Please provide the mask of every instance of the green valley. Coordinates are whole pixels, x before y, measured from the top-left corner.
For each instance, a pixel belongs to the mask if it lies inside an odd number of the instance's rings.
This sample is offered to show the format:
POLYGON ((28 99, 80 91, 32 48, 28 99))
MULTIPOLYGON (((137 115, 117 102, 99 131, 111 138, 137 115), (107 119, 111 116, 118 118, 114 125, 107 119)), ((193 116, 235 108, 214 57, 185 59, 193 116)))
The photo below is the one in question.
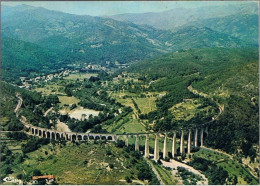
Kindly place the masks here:
POLYGON ((102 6, 97 2, 67 2, 66 9, 64 2, 24 2, 1 2, 1 146, 1 175, 0 184, 5 185, 21 184, 28 185, 210 185, 259 185, 259 70, 258 18, 256 2, 191 2, 146 2, 147 6, 140 2, 102 2, 102 6))

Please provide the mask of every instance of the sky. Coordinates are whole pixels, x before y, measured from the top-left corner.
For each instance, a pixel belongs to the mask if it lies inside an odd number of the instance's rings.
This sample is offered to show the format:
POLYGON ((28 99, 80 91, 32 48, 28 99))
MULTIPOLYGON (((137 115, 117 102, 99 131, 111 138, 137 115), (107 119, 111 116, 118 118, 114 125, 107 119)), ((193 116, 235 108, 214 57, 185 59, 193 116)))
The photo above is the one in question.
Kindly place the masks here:
POLYGON ((156 12, 160 12, 182 7, 185 8, 194 8, 204 6, 213 6, 236 3, 244 3, 240 1, 185 1, 148 1, 150 2, 144 1, 50 1, 18 1, 12 2, 2 1, 1 3, 2 5, 15 6, 23 4, 29 5, 37 7, 41 7, 46 8, 50 10, 55 10, 73 14, 82 15, 100 16, 109 15, 121 14, 126 13, 135 13, 156 12))

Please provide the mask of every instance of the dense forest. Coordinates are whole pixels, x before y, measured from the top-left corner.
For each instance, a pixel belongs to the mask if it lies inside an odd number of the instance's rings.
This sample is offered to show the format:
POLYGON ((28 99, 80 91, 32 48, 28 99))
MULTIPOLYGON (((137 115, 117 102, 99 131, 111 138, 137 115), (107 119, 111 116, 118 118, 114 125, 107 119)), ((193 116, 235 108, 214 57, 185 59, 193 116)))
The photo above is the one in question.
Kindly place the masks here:
POLYGON ((28 78, 34 77, 37 75, 44 74, 42 75, 49 74, 55 72, 64 67, 69 63, 69 58, 65 60, 65 56, 62 55, 56 51, 47 49, 39 46, 35 44, 9 38, 2 38, 1 41, 1 73, 2 80, 8 81, 9 82, 13 82, 20 85, 20 81, 19 77, 30 77, 28 78))

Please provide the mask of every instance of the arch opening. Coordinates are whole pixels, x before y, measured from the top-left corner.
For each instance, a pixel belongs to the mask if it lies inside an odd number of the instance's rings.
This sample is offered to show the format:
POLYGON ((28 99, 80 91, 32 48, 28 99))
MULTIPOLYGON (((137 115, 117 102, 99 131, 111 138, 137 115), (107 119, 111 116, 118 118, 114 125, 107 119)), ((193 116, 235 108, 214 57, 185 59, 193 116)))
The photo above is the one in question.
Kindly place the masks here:
POLYGON ((103 140, 106 140, 106 136, 101 136, 102 141, 103 140))
POLYGON ((60 139, 60 134, 58 133, 56 133, 56 139, 60 139))
POLYGON ((82 140, 82 136, 80 135, 78 135, 77 138, 78 140, 82 140))
POLYGON ((46 131, 41 132, 43 133, 43 137, 46 138, 46 131))
POLYGON ((50 132, 47 132, 47 138, 50 138, 51 134, 50 136, 50 132))
POLYGON ((71 136, 72 140, 76 140, 76 135, 75 134, 71 136))
POLYGON ((55 133, 53 131, 51 134, 51 138, 54 139, 55 139, 55 133))
POLYGON ((88 136, 84 135, 83 138, 84 140, 88 140, 88 136))
POLYGON ((100 139, 100 136, 95 136, 95 139, 98 140, 100 139))
POLYGON ((89 139, 93 140, 94 138, 94 136, 89 136, 89 139))

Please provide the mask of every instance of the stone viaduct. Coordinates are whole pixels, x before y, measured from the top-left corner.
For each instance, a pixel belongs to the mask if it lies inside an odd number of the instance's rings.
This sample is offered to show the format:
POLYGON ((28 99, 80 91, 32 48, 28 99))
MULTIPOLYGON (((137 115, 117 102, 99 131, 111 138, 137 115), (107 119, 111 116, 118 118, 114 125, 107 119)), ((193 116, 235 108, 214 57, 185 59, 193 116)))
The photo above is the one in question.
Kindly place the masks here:
POLYGON ((164 132, 139 133, 133 134, 107 134, 87 133, 65 132, 61 132, 49 129, 41 128, 24 123, 24 125, 27 129, 30 135, 39 136, 37 137, 52 139, 56 140, 63 139, 67 141, 77 141, 96 140, 100 140, 117 141, 119 137, 124 137, 125 145, 128 146, 129 137, 135 137, 135 150, 139 152, 139 138, 143 136, 145 137, 145 145, 144 156, 148 158, 150 154, 149 149, 149 136, 153 135, 155 136, 154 147, 154 151, 153 153, 155 161, 159 159, 159 138, 163 135, 164 140, 163 149, 163 158, 168 157, 168 142, 169 138, 168 135, 170 132, 173 134, 171 147, 172 147, 171 154, 172 152, 172 157, 175 157, 177 153, 176 143, 177 139, 177 134, 180 134, 180 153, 182 154, 191 153, 192 148, 199 147, 203 147, 204 134, 208 135, 208 127, 212 121, 196 127, 190 128, 185 128, 177 130, 164 132), (185 133, 187 136, 187 144, 185 144, 185 133))
MULTIPOLYGON (((221 114, 222 110, 221 109, 218 116, 209 122, 193 127, 181 128, 177 130, 161 132, 140 133, 130 134, 106 134, 88 133, 62 132, 58 131, 44 128, 37 127, 30 124, 27 124, 24 120, 19 120, 22 122, 29 133, 31 135, 37 136, 41 138, 45 138, 52 139, 56 140, 63 139, 67 141, 73 141, 100 140, 117 141, 119 137, 123 137, 127 147, 129 144, 129 137, 135 137, 135 150, 139 152, 139 138, 145 135, 145 145, 144 156, 148 158, 150 154, 149 149, 149 136, 155 135, 154 148, 153 156, 155 160, 159 160, 159 138, 163 135, 164 139, 163 150, 163 158, 168 157, 168 141, 169 139, 168 134, 171 133, 173 134, 171 147, 172 147, 171 153, 173 158, 177 153, 177 147, 176 143, 177 139, 177 133, 180 137, 180 154, 191 153, 191 148, 202 147, 205 133, 208 137, 208 128, 217 118, 221 114), (187 151, 185 147, 185 138, 186 134, 187 136, 187 151)), ((17 106, 14 112, 18 115, 18 110, 21 106, 23 100, 17 95, 19 101, 17 106)))

